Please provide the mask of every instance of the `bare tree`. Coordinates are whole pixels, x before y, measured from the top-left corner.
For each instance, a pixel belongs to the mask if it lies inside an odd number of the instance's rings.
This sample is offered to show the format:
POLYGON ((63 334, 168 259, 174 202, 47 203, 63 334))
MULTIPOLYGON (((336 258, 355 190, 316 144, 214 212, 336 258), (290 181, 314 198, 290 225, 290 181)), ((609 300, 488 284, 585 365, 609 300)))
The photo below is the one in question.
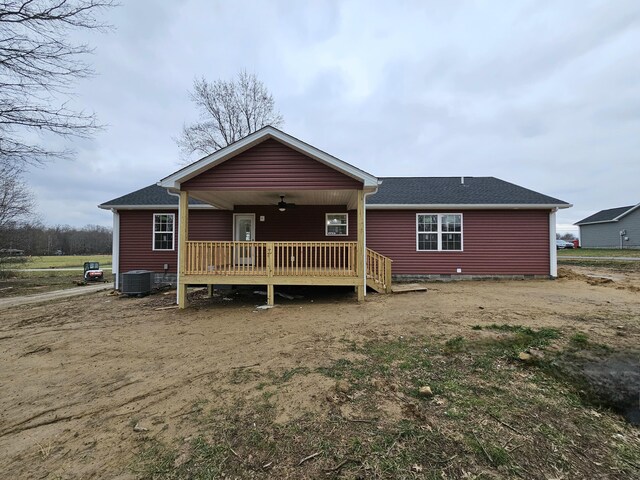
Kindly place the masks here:
POLYGON ((5 167, 0 169, 0 234, 10 227, 13 228, 17 225, 27 220, 34 215, 35 203, 32 193, 27 187, 22 179, 21 172, 16 169, 5 167))
POLYGON ((276 109, 273 97, 256 75, 241 71, 235 80, 217 80, 211 83, 204 78, 194 80, 193 90, 190 94, 190 98, 198 108, 200 120, 193 124, 184 126, 181 136, 176 140, 185 161, 194 153, 204 155, 212 153, 268 125, 279 127, 283 122, 283 118, 276 109))
POLYGON ((50 133, 65 137, 73 136, 88 137, 98 128, 94 114, 75 110, 69 104, 70 89, 76 80, 89 76, 92 72, 83 57, 92 51, 88 44, 76 43, 71 39, 75 30, 99 30, 108 27, 96 18, 97 13, 114 5, 113 0, 0 0, 0 163, 5 167, 11 165, 21 168, 25 165, 42 163, 48 159, 64 157, 71 153, 67 150, 55 150, 42 146, 35 135, 29 132, 50 133))

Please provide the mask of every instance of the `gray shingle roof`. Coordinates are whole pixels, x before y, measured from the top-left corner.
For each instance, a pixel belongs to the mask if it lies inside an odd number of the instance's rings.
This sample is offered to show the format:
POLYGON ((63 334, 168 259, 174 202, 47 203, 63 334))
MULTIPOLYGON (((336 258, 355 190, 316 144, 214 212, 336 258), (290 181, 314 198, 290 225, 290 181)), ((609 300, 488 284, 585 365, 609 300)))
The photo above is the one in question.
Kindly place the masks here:
MULTIPOLYGON (((179 198, 168 193, 166 189, 155 184, 146 187, 116 198, 99 205, 100 208, 108 208, 112 206, 178 206, 179 198)), ((190 197, 189 203, 192 205, 204 203, 190 197)))
POLYGON ((577 225, 599 222, 607 222, 612 221, 619 216, 623 214, 629 210, 635 207, 634 205, 630 206, 620 207, 602 210, 575 223, 577 225))
MULTIPOLYGON (((410 205, 414 204, 425 205, 528 205, 568 205, 568 203, 493 177, 464 177, 464 184, 461 183, 461 177, 383 177, 377 193, 367 198, 367 205, 410 205)), ((178 197, 168 194, 165 189, 154 184, 101 204, 100 208, 108 208, 112 206, 178 206, 178 197)), ((189 199, 192 205, 204 203, 194 199, 189 199)))
POLYGON ((464 177, 464 184, 461 177, 381 177, 382 182, 377 193, 367 198, 367 204, 373 205, 380 204, 422 204, 427 205, 436 204, 451 205, 455 204, 470 205, 484 204, 489 205, 568 205, 568 203, 493 177, 464 177))

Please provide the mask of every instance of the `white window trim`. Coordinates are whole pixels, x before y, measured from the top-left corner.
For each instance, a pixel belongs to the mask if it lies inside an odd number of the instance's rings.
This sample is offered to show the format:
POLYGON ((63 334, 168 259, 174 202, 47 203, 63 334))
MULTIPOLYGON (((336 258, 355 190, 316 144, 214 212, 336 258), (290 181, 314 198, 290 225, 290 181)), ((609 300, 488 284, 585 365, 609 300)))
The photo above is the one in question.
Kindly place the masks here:
POLYGON ((176 226, 175 217, 175 213, 153 213, 152 222, 153 222, 152 229, 152 251, 174 251, 175 249, 176 226), (173 219, 172 226, 173 224, 172 237, 172 247, 169 249, 159 249, 155 248, 155 237, 156 233, 164 233, 162 232, 156 232, 155 227, 156 226, 155 217, 158 215, 164 215, 171 216, 173 219))
MULTIPOLYGON (((337 212, 335 213, 325 213, 325 236, 330 237, 344 236, 348 236, 349 234, 349 214, 344 212, 337 212), (328 231, 329 224, 328 223, 328 217, 331 215, 344 215, 346 218, 345 222, 346 229, 346 233, 344 234, 329 234, 328 231)), ((342 224, 338 225, 341 226, 342 224)))
MULTIPOLYGON (((455 253, 464 251, 464 222, 462 213, 421 213, 416 213, 415 227, 416 229, 416 252, 440 252, 455 253), (441 222, 441 218, 448 215, 460 215, 460 224, 461 246, 460 250, 442 250, 442 234, 447 232, 443 232, 441 229, 442 225, 441 222), (437 233, 437 238, 438 250, 423 250, 419 249, 419 233, 437 233), (418 227, 418 219, 420 215, 437 216, 437 231, 433 232, 419 232, 418 227)), ((457 232, 449 232, 452 233, 459 233, 457 232)))

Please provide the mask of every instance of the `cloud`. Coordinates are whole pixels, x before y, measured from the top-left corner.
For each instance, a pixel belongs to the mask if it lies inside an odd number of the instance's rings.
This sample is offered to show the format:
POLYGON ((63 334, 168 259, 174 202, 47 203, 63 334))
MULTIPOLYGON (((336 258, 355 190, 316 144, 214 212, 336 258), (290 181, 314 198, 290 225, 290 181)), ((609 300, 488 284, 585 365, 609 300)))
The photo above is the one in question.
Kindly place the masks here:
POLYGON ((178 150, 172 139, 196 114, 186 95, 194 77, 229 78, 244 68, 257 74, 273 93, 284 118, 286 131, 376 175, 492 175, 573 203, 575 208, 558 212, 558 223, 570 224, 600 209, 638 203, 637 180, 640 176, 640 64, 637 60, 640 41, 640 3, 633 0, 616 2, 615 9, 607 1, 525 2, 311 2, 211 2, 194 0, 185 2, 127 2, 110 13, 116 32, 89 39, 98 47, 92 60, 98 76, 79 85, 76 102, 87 110, 95 110, 108 128, 91 142, 73 142, 78 154, 74 163, 58 162, 34 173, 31 179, 46 223, 110 223, 110 218, 94 205, 157 181, 178 167, 178 150), (86 184, 98 182, 91 197, 86 192, 86 184))

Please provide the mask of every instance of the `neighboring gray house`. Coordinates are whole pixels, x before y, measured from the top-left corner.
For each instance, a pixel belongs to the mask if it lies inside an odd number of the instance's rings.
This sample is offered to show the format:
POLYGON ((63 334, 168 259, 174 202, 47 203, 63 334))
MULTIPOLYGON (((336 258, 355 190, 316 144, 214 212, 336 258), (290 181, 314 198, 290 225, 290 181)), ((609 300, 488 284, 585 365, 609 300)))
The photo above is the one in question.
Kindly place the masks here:
POLYGON ((574 224, 580 227, 580 244, 584 247, 607 248, 640 248, 640 203, 635 205, 615 208, 600 211, 574 224))

